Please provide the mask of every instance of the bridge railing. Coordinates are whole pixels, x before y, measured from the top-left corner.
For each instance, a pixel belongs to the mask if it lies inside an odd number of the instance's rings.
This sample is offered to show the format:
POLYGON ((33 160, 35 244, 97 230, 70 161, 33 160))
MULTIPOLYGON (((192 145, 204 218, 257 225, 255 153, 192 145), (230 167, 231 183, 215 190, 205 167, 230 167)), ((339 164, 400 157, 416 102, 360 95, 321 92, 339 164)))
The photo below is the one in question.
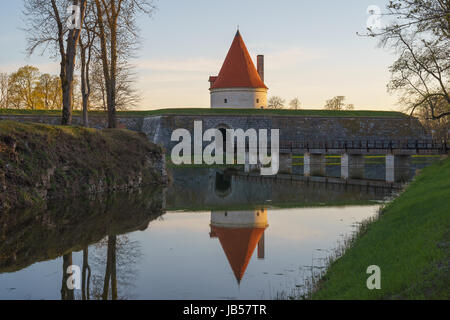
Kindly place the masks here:
POLYGON ((427 150, 440 151, 445 153, 449 150, 448 146, 450 146, 449 142, 445 140, 331 140, 323 141, 318 140, 314 141, 282 141, 280 144, 280 150, 302 150, 321 149, 330 150, 334 149, 345 150, 393 150, 397 149, 408 150, 427 150))

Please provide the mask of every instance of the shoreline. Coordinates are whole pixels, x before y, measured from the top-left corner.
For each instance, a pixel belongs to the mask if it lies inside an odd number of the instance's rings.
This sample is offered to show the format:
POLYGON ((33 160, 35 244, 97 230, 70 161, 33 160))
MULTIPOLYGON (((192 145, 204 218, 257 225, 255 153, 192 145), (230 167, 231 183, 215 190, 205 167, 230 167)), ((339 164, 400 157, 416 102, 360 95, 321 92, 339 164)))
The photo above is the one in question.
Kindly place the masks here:
POLYGON ((325 272, 312 279, 312 292, 303 298, 319 300, 384 299, 450 299, 450 281, 448 277, 450 254, 450 159, 447 157, 421 171, 404 191, 396 198, 382 207, 378 216, 362 224, 355 236, 347 240, 343 248, 337 248, 335 255, 330 257, 325 272), (377 265, 381 270, 381 290, 369 290, 366 285, 367 280, 370 275, 366 273, 368 266, 377 265))
POLYGON ((152 143, 142 134, 123 129, 109 130, 100 130, 71 126, 64 127, 32 123, 24 123, 9 121, 0 121, 0 200, 0 208, 4 210, 19 209, 41 204, 48 200, 88 194, 93 194, 131 189, 149 185, 167 185, 167 176, 164 151, 161 147, 152 143))

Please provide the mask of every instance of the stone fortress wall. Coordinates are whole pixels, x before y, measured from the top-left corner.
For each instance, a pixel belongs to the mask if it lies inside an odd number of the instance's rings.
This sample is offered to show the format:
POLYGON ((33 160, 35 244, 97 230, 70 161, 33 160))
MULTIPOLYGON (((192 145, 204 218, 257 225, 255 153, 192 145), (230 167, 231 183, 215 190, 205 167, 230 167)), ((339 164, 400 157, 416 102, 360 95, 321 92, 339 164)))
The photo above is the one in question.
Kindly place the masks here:
MULTIPOLYGON (((164 146, 168 150, 178 143, 170 140, 173 131, 180 128, 188 129, 194 137, 194 121, 202 121, 204 131, 211 128, 240 129, 247 130, 252 128, 257 130, 264 129, 269 130, 268 136, 270 141, 270 129, 280 129, 280 142, 299 141, 325 141, 348 140, 356 141, 375 140, 422 140, 431 138, 417 119, 410 117, 399 118, 379 117, 316 117, 267 115, 263 116, 247 115, 162 115, 158 116, 138 117, 118 117, 119 128, 124 128, 145 133, 151 141, 164 146)), ((58 125, 60 121, 60 116, 50 116, 34 115, 20 116, 0 115, 0 120, 26 121, 58 125)), ((99 129, 108 127, 106 117, 93 115, 89 119, 91 127, 99 129)), ((81 125, 82 118, 74 116, 73 125, 81 125)))

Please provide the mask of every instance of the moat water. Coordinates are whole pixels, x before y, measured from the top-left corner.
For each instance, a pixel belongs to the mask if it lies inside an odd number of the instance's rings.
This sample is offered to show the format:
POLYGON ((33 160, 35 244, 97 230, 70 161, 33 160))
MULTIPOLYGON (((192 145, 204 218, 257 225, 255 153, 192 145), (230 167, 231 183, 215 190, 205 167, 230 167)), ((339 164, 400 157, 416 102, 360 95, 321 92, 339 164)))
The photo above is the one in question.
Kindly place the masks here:
MULTIPOLYGON (((0 299, 260 299, 286 298, 294 292, 302 292, 313 267, 321 267, 326 257, 347 237, 355 230, 360 222, 377 214, 380 204, 393 196, 396 191, 388 187, 374 187, 247 178, 217 169, 171 169, 173 183, 166 189, 146 188, 135 192, 49 203, 46 209, 32 209, 0 215, 0 299), (69 275, 65 272, 70 265, 80 269, 80 287, 70 291, 66 285, 69 275)), ((367 169, 374 178, 383 171, 375 165, 367 169)), ((412 172, 427 163, 421 163, 411 168, 412 172)))

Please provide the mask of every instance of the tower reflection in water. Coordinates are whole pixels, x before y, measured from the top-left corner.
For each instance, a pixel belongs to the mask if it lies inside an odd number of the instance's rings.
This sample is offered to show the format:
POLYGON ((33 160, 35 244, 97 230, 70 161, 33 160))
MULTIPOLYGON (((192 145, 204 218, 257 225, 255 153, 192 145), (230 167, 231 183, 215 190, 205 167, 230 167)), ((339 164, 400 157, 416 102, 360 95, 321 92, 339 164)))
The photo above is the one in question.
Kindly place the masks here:
POLYGON ((265 259, 265 231, 268 227, 268 220, 267 209, 260 209, 248 211, 211 211, 211 227, 210 238, 218 238, 238 283, 243 279, 245 272, 257 246, 258 248, 258 259, 265 259))

